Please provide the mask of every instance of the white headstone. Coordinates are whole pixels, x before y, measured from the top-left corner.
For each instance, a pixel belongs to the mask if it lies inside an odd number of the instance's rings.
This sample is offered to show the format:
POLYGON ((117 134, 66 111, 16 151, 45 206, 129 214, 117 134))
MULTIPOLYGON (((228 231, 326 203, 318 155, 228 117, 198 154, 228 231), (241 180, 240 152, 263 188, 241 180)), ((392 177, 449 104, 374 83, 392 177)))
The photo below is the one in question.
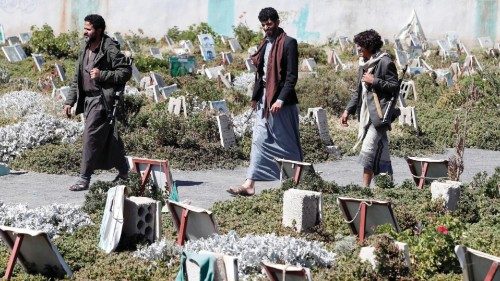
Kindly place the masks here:
POLYGON ((10 46, 17 45, 15 44, 20 44, 22 43, 20 39, 18 38, 20 37, 15 36, 11 36, 7 38, 7 41, 10 46))
POLYGON ((306 231, 312 227, 318 225, 321 221, 322 204, 321 193, 312 191, 295 189, 290 189, 285 191, 283 197, 283 211, 282 224, 286 227, 293 227, 298 232, 306 231))
POLYGON ((221 144, 224 148, 232 147, 232 146, 236 145, 236 140, 232 123, 229 118, 228 116, 223 114, 224 115, 220 115, 216 116, 218 125, 221 144))
POLYGON ((181 111, 182 111, 185 117, 187 117, 187 113, 185 97, 183 96, 181 96, 177 98, 171 97, 169 99, 168 109, 167 109, 170 114, 180 115, 181 111))
POLYGON ((219 71, 221 70, 225 70, 224 66, 215 66, 217 67, 205 68, 205 72, 206 76, 210 79, 216 79, 219 75, 219 71))
POLYGON ((167 35, 164 36, 164 37, 168 47, 172 49, 174 46, 175 45, 172 39, 167 35))
POLYGON ((132 77, 136 83, 140 84, 141 78, 141 77, 140 73, 135 64, 133 64, 131 65, 132 71, 132 77))
POLYGON ((31 34, 29 33, 20 33, 19 36, 19 38, 22 44, 25 44, 29 42, 31 38, 31 34))
POLYGON ((194 47, 191 41, 189 40, 181 40, 179 43, 180 47, 186 50, 188 54, 189 53, 193 53, 194 49, 194 47))
POLYGON ((252 55, 256 53, 258 51, 258 47, 256 46, 251 46, 248 50, 248 54, 252 55))
POLYGON ((165 87, 166 85, 166 84, 162 77, 158 74, 152 71, 151 70, 150 75, 154 85, 158 85, 159 88, 165 87))
POLYGON ((488 51, 491 49, 494 48, 494 44, 492 40, 489 36, 485 36, 487 37, 478 37, 477 39, 482 49, 486 49, 484 50, 488 51))
POLYGON ((159 89, 161 93, 165 99, 169 97, 172 93, 178 90, 178 88, 177 84, 171 84, 173 85, 166 86, 159 89))
POLYGON ((228 63, 226 64, 230 64, 232 63, 234 59, 233 60, 233 56, 231 52, 221 52, 223 62, 228 63))
POLYGON ((3 45, 2 50, 5 56, 9 62, 18 62, 22 60, 19 56, 17 50, 16 52, 16 48, 13 46, 4 46, 3 45))
POLYGON ((256 66, 255 66, 250 58, 249 58, 245 60, 245 64, 247 68, 248 71, 252 73, 256 72, 257 70, 256 66))
POLYGON ((308 110, 308 114, 309 116, 313 116, 316 122, 320 136, 320 137, 322 141, 325 145, 332 145, 332 141, 329 132, 328 120, 327 117, 326 112, 323 108, 319 107, 315 107, 317 108, 309 108, 308 110))
POLYGON ((24 50, 20 44, 17 44, 13 46, 15 49, 18 55, 21 59, 22 60, 26 59, 27 57, 27 56, 24 50))
POLYGON ((314 58, 306 58, 308 59, 304 59, 301 66, 301 70, 303 71, 307 71, 311 72, 316 71, 316 68, 317 66, 315 61, 314 58))

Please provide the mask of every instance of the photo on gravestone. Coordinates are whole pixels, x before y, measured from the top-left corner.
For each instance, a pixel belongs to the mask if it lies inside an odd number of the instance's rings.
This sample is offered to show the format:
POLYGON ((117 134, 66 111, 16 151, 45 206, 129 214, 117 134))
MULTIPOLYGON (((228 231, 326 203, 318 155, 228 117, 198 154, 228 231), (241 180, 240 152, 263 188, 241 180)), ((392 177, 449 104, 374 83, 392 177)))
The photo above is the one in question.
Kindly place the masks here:
POLYGON ((65 82, 66 80, 66 75, 65 70, 63 66, 57 63, 55 63, 55 68, 58 75, 61 81, 61 82, 65 82))
POLYGON ((209 46, 211 45, 204 46, 200 45, 200 50, 204 61, 211 61, 215 59, 216 53, 214 46, 209 46))
POLYGON ((15 36, 11 36, 7 38, 7 40, 10 46, 16 45, 17 44, 21 44, 21 42, 19 38, 20 37, 15 36))
POLYGON ((224 115, 220 115, 216 116, 218 125, 221 144, 224 148, 227 148, 235 145, 236 144, 236 140, 234 131, 232 123, 230 120, 229 116, 222 114, 224 115))
POLYGON ((20 33, 19 36, 20 40, 22 44, 25 44, 29 42, 31 38, 31 34, 26 32, 24 33, 20 33))
POLYGON ((196 61, 194 57, 195 56, 170 56, 169 59, 169 63, 170 75, 173 77, 177 77, 185 75, 194 73, 194 72, 196 68, 196 61))
POLYGON ((154 57, 158 59, 163 59, 163 56, 159 48, 153 47, 151 47, 150 50, 150 54, 154 57))
POLYGON ((13 46, 4 46, 3 45, 2 50, 5 56, 9 62, 18 62, 22 60, 19 56, 19 55, 15 47, 13 46))
POLYGON ((230 114, 227 104, 225 100, 220 100, 218 101, 210 101, 210 108, 211 110, 215 110, 219 114, 230 114))
POLYGON ((5 39, 6 41, 4 29, 2 24, 0 24, 0 44, 5 44, 5 39))
POLYGON ((229 44, 232 51, 233 52, 239 52, 243 49, 242 48, 239 42, 236 38, 232 38, 228 39, 229 44))
POLYGON ((15 49, 20 59, 23 60, 27 58, 27 56, 24 50, 20 44, 17 44, 13 46, 15 49))
POLYGON ((42 69, 44 62, 43 55, 39 54, 32 54, 32 56, 34 60, 36 66, 39 72, 40 71, 41 73, 42 69))

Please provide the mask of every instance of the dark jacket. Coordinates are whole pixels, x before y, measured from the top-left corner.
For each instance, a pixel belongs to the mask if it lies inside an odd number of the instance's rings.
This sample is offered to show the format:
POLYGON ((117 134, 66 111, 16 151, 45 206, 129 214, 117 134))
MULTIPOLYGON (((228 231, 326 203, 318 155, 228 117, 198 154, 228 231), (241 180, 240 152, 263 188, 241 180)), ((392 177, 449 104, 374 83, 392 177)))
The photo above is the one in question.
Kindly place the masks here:
MULTIPOLYGON (((373 72, 374 76, 374 80, 373 84, 367 90, 375 92, 378 96, 382 109, 386 107, 386 105, 394 94, 399 93, 399 86, 397 70, 395 65, 388 56, 383 56, 375 67, 373 72)), ((361 79, 364 73, 361 67, 358 72, 357 85, 357 89, 355 93, 353 93, 346 109, 351 115, 357 114, 359 119, 359 115, 361 108, 361 103, 362 99, 361 96, 362 92, 361 79)), ((368 106, 374 106, 369 104, 368 106)))
MULTIPOLYGON (((297 95, 295 89, 298 76, 298 48, 296 39, 286 36, 285 38, 283 54, 281 62, 281 71, 280 76, 281 78, 278 84, 277 90, 271 102, 271 106, 278 98, 282 100, 284 105, 290 105, 298 103, 297 95)), ((262 78, 264 73, 263 69, 264 65, 264 59, 262 59, 260 63, 257 67, 257 72, 255 78, 255 84, 252 99, 254 101, 259 101, 262 97, 264 86, 262 78)), ((265 47, 260 50, 263 52, 262 57, 264 56, 265 51, 265 47)))
MULTIPOLYGON (((107 101, 108 105, 112 105, 114 93, 124 87, 125 83, 131 78, 131 66, 128 64, 124 54, 120 53, 119 44, 108 36, 104 35, 101 42, 99 51, 96 56, 94 62, 94 66, 100 70, 100 76, 96 82, 97 87, 101 89, 107 101)), ((70 92, 65 102, 65 104, 73 106, 77 102, 76 114, 82 113, 84 110, 84 105, 85 95, 83 89, 83 84, 82 77, 84 52, 85 52, 87 46, 84 46, 79 55, 74 79, 72 83, 70 92)))

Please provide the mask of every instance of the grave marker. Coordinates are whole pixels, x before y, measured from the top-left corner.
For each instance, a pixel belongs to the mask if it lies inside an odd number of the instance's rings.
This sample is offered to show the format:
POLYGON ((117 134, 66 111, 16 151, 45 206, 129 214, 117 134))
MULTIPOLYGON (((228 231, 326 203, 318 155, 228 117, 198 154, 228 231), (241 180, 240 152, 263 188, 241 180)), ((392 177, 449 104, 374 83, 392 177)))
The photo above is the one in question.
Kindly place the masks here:
POLYGON ((436 159, 417 157, 406 157, 406 160, 409 167, 410 172, 413 178, 415 183, 420 189, 423 188, 424 184, 430 184, 432 181, 437 180, 448 179, 448 160, 444 159, 436 159))
POLYGON ((437 40, 437 43, 440 49, 439 52, 440 54, 443 58, 444 59, 450 58, 451 60, 456 61, 458 60, 458 53, 453 48, 448 41, 444 40, 437 40))
POLYGON ((341 60, 337 53, 334 49, 332 49, 328 51, 327 56, 327 63, 333 66, 335 71, 343 70, 347 68, 346 66, 341 60))
POLYGON ((23 60, 27 58, 27 56, 24 50, 20 44, 17 44, 13 46, 15 49, 20 59, 23 60))
POLYGON ((415 107, 408 106, 406 107, 400 107, 401 113, 399 117, 399 124, 402 125, 407 125, 412 126, 418 133, 418 124, 415 107))
POLYGON ((224 148, 232 147, 232 146, 236 145, 236 141, 235 134, 234 132, 232 123, 227 115, 223 114, 224 115, 220 115, 216 116, 218 125, 221 144, 224 148))
POLYGON ((177 84, 171 84, 173 85, 166 86, 159 89, 159 90, 164 98, 166 99, 167 98, 174 92, 178 90, 178 88, 177 84))
POLYGON ((39 54, 32 54, 32 56, 34 60, 36 66, 39 72, 41 73, 44 62, 43 55, 39 54))
POLYGON ((248 53, 248 54, 252 55, 256 53, 258 51, 258 47, 256 46, 251 46, 250 48, 249 46, 248 53))
POLYGON ((14 63, 14 62, 18 62, 22 60, 19 56, 19 55, 15 47, 13 46, 3 46, 2 49, 3 52, 8 61, 14 63))
POLYGON ((219 71, 221 70, 225 70, 224 66, 215 66, 217 67, 205 68, 205 72, 206 76, 210 79, 214 79, 218 77, 219 75, 219 71))
POLYGON ((167 109, 170 114, 180 115, 181 111, 183 112, 184 117, 187 117, 187 113, 185 97, 183 96, 177 98, 171 97, 170 96, 169 101, 168 108, 167 109))
POLYGON ((252 73, 256 72, 257 70, 256 66, 255 66, 250 58, 249 58, 245 60, 245 64, 247 68, 248 71, 252 73))
POLYGON ((483 71, 483 69, 481 65, 475 56, 476 55, 467 55, 464 61, 464 62, 463 66, 461 70, 463 74, 470 75, 476 73, 478 69, 480 71, 483 71))
POLYGON ((290 160, 284 159, 276 158, 274 159, 280 170, 280 182, 290 178, 295 182, 293 183, 298 184, 303 173, 310 173, 314 174, 315 173, 313 165, 310 163, 290 160))
POLYGON ((22 44, 22 43, 18 36, 11 36, 7 38, 7 41, 10 46, 12 46, 18 44, 22 44))
POLYGON ((218 101, 211 101, 209 102, 210 108, 211 110, 215 110, 219 114, 225 114, 229 115, 230 113, 225 100, 220 100, 218 101))
POLYGON ((121 48, 125 47, 125 41, 122 36, 121 33, 117 32, 116 33, 115 31, 114 36, 115 41, 117 41, 121 48))
POLYGON ((446 32, 446 39, 451 47, 454 49, 458 49, 460 44, 461 44, 457 33, 454 31, 450 31, 446 32))
POLYGON ((412 94, 413 92, 413 99, 416 100, 417 100, 418 96, 417 95, 415 84, 413 80, 404 80, 401 82, 400 89, 400 93, 406 100, 411 92, 412 94))
POLYGON ((200 48, 202 56, 205 61, 210 61, 214 59, 215 59, 216 54, 215 47, 215 43, 213 37, 209 34, 199 34, 197 37, 199 41, 200 45, 200 48))
POLYGON ((228 71, 226 74, 225 70, 222 69, 218 71, 218 77, 223 84, 224 84, 226 88, 230 89, 232 87, 231 80, 232 80, 231 75, 228 71))
POLYGON ((60 78, 61 82, 65 82, 66 80, 66 75, 65 70, 62 65, 61 65, 57 63, 55 63, 55 68, 59 78, 60 78))
POLYGON ((349 44, 348 37, 346 36, 338 36, 338 39, 337 39, 342 51, 344 51, 348 50, 349 46, 349 44))
POLYGON ((404 51, 400 49, 394 49, 396 58, 396 61, 400 69, 404 68, 404 66, 408 64, 408 54, 404 51))
POLYGON ((139 71, 134 63, 133 62, 131 66, 132 72, 132 77, 136 83, 140 84, 141 78, 140 72, 139 71))
POLYGON ((194 47, 191 41, 189 40, 181 40, 179 43, 180 47, 186 51, 188 53, 193 53, 194 49, 194 47))
POLYGON ((286 227, 293 227, 298 232, 304 232, 321 223, 322 217, 322 200, 321 193, 312 191, 295 189, 289 189, 283 193, 283 204, 282 225, 286 227))
POLYGON ((4 226, 0 226, 0 237, 10 250, 11 253, 3 279, 10 280, 16 263, 18 260, 24 270, 31 274, 41 274, 47 276, 56 277, 60 278, 66 276, 71 278, 73 273, 59 252, 57 248, 45 232, 29 229, 4 226))
POLYGON ((150 72, 150 76, 153 82, 153 85, 158 85, 159 88, 165 87, 166 85, 166 84, 162 77, 158 74, 152 71, 150 72))
POLYGON ((191 73, 194 73, 196 66, 196 62, 194 56, 170 56, 169 58, 170 74, 172 77, 176 77, 184 75, 191 73))
POLYGON ((460 265, 462 269, 463 275, 463 280, 472 281, 478 280, 485 281, 499 281, 500 279, 499 264, 500 266, 500 257, 495 256, 472 249, 458 244, 455 248, 455 252, 459 260, 460 265))
POLYGON ((19 36, 19 38, 22 44, 25 44, 29 42, 31 38, 31 34, 29 33, 20 33, 19 36))
POLYGON ((233 60, 233 56, 231 52, 221 52, 223 64, 230 64, 232 63, 234 59, 233 60))
POLYGON ((316 71, 317 66, 315 61, 314 58, 307 58, 302 61, 301 70, 303 71, 307 71, 312 72, 316 71))
POLYGON ((175 44, 173 40, 167 35, 164 36, 164 37, 168 47, 171 49, 173 48, 175 44))
POLYGON ((150 159, 142 158, 138 158, 130 156, 126 156, 127 162, 131 172, 137 172, 141 177, 140 195, 144 194, 146 184, 150 181, 155 185, 161 190, 165 192, 170 192, 173 184, 173 181, 168 160, 150 159))
POLYGON ((267 276, 270 281, 287 281, 285 280, 294 281, 313 281, 311 274, 310 269, 305 267, 289 265, 279 264, 274 264, 266 261, 262 261, 261 266, 264 270, 267 276))
POLYGON ((228 41, 229 44, 232 51, 232 52, 236 53, 241 51, 242 49, 241 45, 240 44, 236 38, 229 38, 228 41))
POLYGON ((485 36, 487 37, 478 37, 477 39, 482 49, 483 49, 487 52, 489 52, 490 49, 494 48, 494 44, 492 40, 489 36, 485 36))
POLYGON ((150 50, 150 54, 154 57, 158 59, 162 59, 163 61, 163 56, 159 48, 155 47, 151 47, 150 50))
POLYGON ((333 144, 329 133, 328 119, 327 118, 326 112, 323 108, 319 107, 315 107, 317 108, 309 108, 308 111, 308 116, 313 117, 315 119, 321 139, 324 144, 328 146, 333 144))
POLYGON ((71 87, 69 86, 64 86, 60 88, 59 89, 59 98, 60 98, 64 101, 66 101, 71 89, 71 87))
POLYGON ((0 44, 3 44, 1 45, 5 44, 5 39, 6 41, 5 34, 4 30, 3 25, 0 24, 0 44))

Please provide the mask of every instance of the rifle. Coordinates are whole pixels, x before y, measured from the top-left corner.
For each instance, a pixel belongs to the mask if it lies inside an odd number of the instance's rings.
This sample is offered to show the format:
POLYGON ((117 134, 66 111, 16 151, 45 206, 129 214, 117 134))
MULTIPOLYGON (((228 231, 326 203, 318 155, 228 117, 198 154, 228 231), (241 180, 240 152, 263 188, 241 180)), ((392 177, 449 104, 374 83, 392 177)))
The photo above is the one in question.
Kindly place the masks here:
POLYGON ((398 90, 391 98, 384 113, 381 123, 384 124, 390 124, 392 121, 393 110, 395 106, 397 97, 399 96, 400 92, 401 82, 402 84, 403 79, 408 67, 407 63, 403 69, 401 77, 398 81, 398 90))

